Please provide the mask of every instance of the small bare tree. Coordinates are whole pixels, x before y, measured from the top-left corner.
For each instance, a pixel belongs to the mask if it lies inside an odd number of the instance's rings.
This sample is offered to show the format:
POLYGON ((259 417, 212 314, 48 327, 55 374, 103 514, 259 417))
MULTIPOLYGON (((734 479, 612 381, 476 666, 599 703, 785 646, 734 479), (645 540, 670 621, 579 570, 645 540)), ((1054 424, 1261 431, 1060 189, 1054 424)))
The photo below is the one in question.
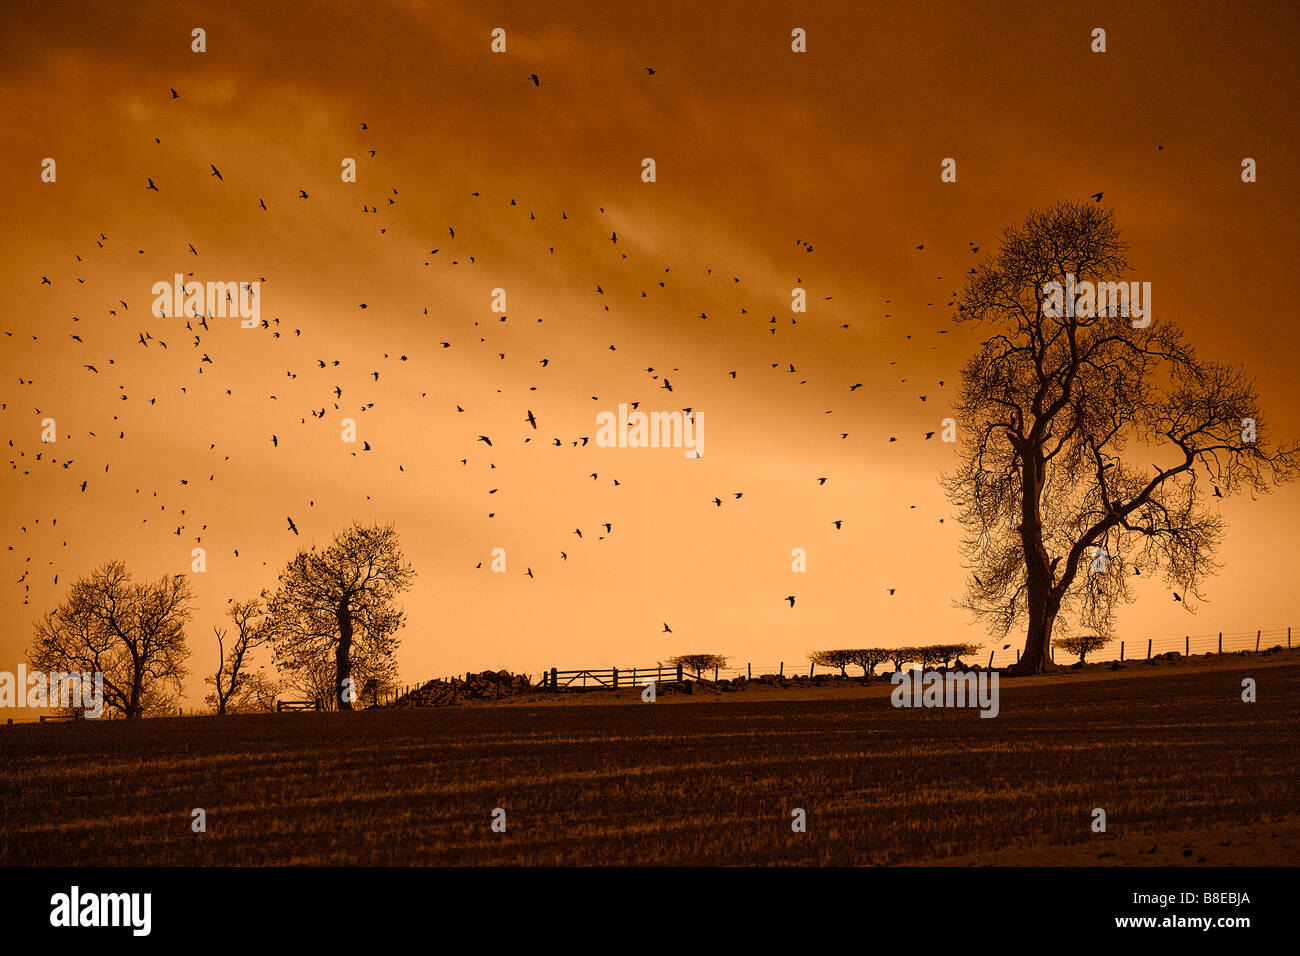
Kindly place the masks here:
POLYGON ((45 614, 35 627, 35 641, 28 654, 32 668, 44 671, 102 672, 105 710, 128 719, 177 711, 188 653, 184 629, 191 615, 192 590, 185 575, 165 576, 153 583, 133 584, 124 562, 113 560, 73 583, 63 604, 45 614))
POLYGON ((698 679, 705 670, 727 667, 728 658, 724 656, 715 654, 690 654, 673 657, 669 659, 669 664, 675 666, 679 665, 688 670, 694 671, 698 679))
MULTIPOLYGON (((276 684, 270 679, 247 670, 251 652, 269 640, 263 606, 260 598, 233 602, 227 610, 236 630, 235 638, 228 652, 224 646, 228 631, 217 626, 213 628, 218 644, 218 669, 213 676, 205 678, 205 682, 213 686, 214 692, 206 697, 206 701, 218 714, 249 709, 271 709, 258 706, 268 690, 276 684)), ((276 696, 273 691, 271 697, 272 704, 276 696)))
POLYGON ((863 668, 863 680, 869 679, 878 665, 890 659, 891 651, 883 648, 866 648, 850 650, 850 663, 863 668))
POLYGON ((855 651, 845 649, 843 650, 826 650, 809 652, 810 663, 832 668, 838 668, 841 672, 841 676, 847 677, 846 667, 857 662, 854 657, 855 651))
POLYGON ((966 655, 971 655, 977 653, 983 645, 964 643, 949 643, 943 644, 931 645, 921 648, 923 666, 929 666, 936 663, 947 669, 952 661, 966 655))
POLYGON ((1080 663, 1086 663, 1086 654, 1099 651, 1109 643, 1111 639, 1101 635, 1085 635, 1067 636, 1054 639, 1053 644, 1056 647, 1079 657, 1080 663))
POLYGON ((886 660, 893 662, 895 671, 899 671, 903 670, 903 664, 910 662, 919 662, 921 659, 921 649, 914 647, 902 647, 898 648, 888 649, 886 660))

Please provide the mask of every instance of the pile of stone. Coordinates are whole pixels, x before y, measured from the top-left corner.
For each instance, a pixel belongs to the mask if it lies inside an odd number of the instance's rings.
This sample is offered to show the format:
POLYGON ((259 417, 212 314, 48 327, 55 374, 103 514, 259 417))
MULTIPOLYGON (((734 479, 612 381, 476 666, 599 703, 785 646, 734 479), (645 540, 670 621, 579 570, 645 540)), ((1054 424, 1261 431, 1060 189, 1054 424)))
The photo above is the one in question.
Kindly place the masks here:
POLYGON ((482 701, 502 700, 536 692, 528 675, 512 674, 505 669, 498 671, 486 670, 480 673, 469 673, 463 678, 456 677, 449 681, 440 679, 429 681, 397 699, 391 706, 400 707, 434 707, 482 701))

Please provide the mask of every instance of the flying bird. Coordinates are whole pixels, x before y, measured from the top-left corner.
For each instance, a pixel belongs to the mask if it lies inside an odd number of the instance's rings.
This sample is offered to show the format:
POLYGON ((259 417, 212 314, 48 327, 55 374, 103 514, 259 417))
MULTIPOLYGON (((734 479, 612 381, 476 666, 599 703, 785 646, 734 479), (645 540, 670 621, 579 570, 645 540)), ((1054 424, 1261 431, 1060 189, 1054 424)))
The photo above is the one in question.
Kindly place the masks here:
POLYGON ((287 517, 289 528, 295 535, 299 534, 298 530, 292 518, 291 517, 287 517))

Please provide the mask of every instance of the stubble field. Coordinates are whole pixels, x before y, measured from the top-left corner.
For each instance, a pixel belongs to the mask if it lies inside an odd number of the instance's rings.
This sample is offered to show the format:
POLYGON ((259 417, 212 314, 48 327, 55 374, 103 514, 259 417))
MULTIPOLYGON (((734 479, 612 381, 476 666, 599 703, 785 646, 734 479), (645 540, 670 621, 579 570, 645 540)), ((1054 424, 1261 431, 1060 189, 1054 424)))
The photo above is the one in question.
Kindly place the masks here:
POLYGON ((894 709, 885 684, 796 697, 682 696, 644 705, 636 699, 450 708, 9 726, 0 728, 0 863, 7 865, 413 865, 1170 864, 1297 864, 1296 801, 1300 762, 1300 662, 1289 653, 1280 660, 1235 660, 1218 669, 1136 669, 1100 679, 1003 680, 999 717, 982 720, 977 710, 894 709), (1258 703, 1240 701, 1245 676, 1259 682, 1258 703), (1107 833, 1092 833, 1093 808, 1106 811, 1107 833), (207 832, 192 832, 193 809, 206 811, 207 832), (791 832, 794 809, 806 812, 807 832, 791 832), (505 809, 506 832, 490 827, 495 808, 505 809))

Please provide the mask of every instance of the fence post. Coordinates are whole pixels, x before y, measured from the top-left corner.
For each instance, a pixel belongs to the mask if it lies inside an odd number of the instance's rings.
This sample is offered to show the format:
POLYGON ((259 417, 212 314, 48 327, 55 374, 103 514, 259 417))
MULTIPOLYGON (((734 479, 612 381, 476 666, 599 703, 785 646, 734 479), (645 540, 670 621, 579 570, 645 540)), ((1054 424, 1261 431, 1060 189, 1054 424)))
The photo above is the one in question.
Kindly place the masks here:
POLYGON ((1120 650, 1120 662, 1124 661, 1124 642, 1122 639, 1120 650))
POLYGON ((1018 664, 1020 660, 1020 651, 1018 648, 1016 652, 1016 658, 1018 664))
POLYGON ((1288 632, 1287 643, 1288 649, 1292 648, 1291 647, 1291 628, 1289 625, 1287 631, 1288 632))
POLYGON ((810 678, 813 676, 815 668, 815 662, 810 662, 810 678))
POLYGON ((752 679, 752 663, 747 663, 747 679, 752 679))
POLYGON ((1218 634, 1218 652, 1221 656, 1222 652, 1222 634, 1221 630, 1218 634))
POLYGON ((719 668, 715 665, 714 681, 717 682, 719 673, 719 668))
POLYGON ((994 652, 992 651, 991 650, 988 667, 991 668, 992 666, 994 652))
POLYGON ((1184 656, 1189 656, 1190 650, 1190 635, 1185 635, 1185 649, 1184 656))
POLYGON ((617 689, 619 676, 617 667, 612 669, 612 682, 613 688, 617 689))
POLYGON ((677 676, 676 678, 679 683, 683 682, 683 665, 680 663, 678 663, 677 668, 677 676))
POLYGON ((1147 660, 1150 660, 1151 656, 1152 646, 1152 639, 1149 638, 1148 643, 1147 660))
POLYGON ((779 676, 783 677, 783 671, 784 661, 780 662, 779 672, 779 676))
POLYGON ((550 683, 551 689, 558 690, 558 671, 554 666, 550 673, 550 683))
POLYGON ((1259 652, 1260 638, 1263 630, 1257 630, 1256 652, 1259 652))

